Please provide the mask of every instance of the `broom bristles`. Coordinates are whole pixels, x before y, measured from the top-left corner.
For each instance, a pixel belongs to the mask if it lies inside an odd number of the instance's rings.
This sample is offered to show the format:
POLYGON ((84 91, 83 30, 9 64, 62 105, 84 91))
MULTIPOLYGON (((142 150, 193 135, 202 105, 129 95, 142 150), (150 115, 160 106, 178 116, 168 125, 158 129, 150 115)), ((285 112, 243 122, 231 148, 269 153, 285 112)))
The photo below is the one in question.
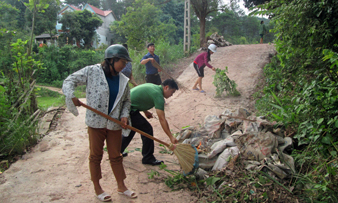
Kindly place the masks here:
POLYGON ((174 152, 174 153, 178 159, 180 166, 181 164, 182 169, 186 174, 192 171, 194 166, 195 160, 195 154, 196 152, 194 148, 189 144, 178 144, 175 149, 174 152))

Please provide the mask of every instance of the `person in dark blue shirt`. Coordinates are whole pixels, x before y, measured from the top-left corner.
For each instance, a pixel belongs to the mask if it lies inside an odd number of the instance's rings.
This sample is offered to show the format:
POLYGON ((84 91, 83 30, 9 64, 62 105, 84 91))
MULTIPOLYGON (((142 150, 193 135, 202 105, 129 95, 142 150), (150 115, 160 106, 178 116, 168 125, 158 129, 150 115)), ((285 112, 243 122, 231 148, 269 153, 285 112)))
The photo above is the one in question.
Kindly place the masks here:
POLYGON ((146 66, 146 82, 148 83, 152 83, 157 85, 161 85, 162 82, 159 73, 162 70, 160 70, 153 66, 152 62, 155 60, 159 65, 160 63, 159 56, 155 54, 154 55, 155 47, 154 43, 149 43, 147 46, 148 52, 141 60, 140 62, 141 64, 146 66))
MULTIPOLYGON (((138 85, 135 80, 132 73, 132 63, 130 62, 128 62, 125 67, 121 72, 122 73, 129 78, 129 81, 134 87, 138 85)), ((123 44, 123 45, 128 51, 128 46, 127 44, 123 44)))

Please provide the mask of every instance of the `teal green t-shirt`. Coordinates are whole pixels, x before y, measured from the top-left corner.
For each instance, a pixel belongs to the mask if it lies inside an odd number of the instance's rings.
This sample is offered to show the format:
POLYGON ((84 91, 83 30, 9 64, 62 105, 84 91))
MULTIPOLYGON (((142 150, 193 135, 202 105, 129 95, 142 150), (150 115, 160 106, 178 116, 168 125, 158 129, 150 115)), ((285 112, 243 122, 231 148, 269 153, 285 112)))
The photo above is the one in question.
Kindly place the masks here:
POLYGON ((131 89, 131 110, 134 111, 145 111, 150 109, 154 107, 157 109, 164 111, 164 104, 165 102, 163 94, 163 88, 161 85, 157 85, 150 83, 144 83, 146 84, 139 85, 131 89))

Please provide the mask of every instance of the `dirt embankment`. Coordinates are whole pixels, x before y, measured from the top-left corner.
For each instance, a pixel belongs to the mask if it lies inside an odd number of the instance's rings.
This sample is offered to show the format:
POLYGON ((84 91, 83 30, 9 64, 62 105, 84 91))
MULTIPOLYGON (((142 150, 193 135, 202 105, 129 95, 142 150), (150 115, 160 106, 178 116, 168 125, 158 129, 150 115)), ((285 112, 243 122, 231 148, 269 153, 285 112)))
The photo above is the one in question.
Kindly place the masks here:
MULTIPOLYGON (((86 126, 84 122, 85 110, 82 106, 79 110, 80 115, 76 118, 66 110, 60 119, 56 129, 43 138, 40 143, 25 155, 0 176, 0 198, 2 203, 23 202, 82 202, 99 202, 94 196, 94 192, 88 169, 88 139, 86 126)), ((190 90, 198 76, 192 65, 193 58, 183 60, 175 66, 177 75, 182 72, 177 80, 186 87, 187 91, 178 90, 172 98, 168 99, 165 111, 168 122, 173 132, 178 132, 184 125, 197 126, 203 124, 204 116, 221 114, 225 108, 231 109, 244 108, 250 111, 254 110, 252 95, 261 77, 264 65, 269 62, 269 56, 274 53, 273 46, 267 44, 257 45, 240 45, 218 48, 217 52, 211 56, 211 64, 217 68, 224 69, 227 65, 229 78, 236 82, 241 96, 215 99, 215 87, 212 83, 214 73, 211 69, 205 68, 205 77, 203 81, 203 88, 207 93, 190 90)), ((126 184, 131 190, 137 191, 138 199, 131 200, 117 194, 117 186, 105 152, 102 162, 103 177, 101 183, 104 190, 112 195, 113 202, 198 202, 197 198, 190 195, 189 191, 184 190, 172 192, 164 183, 162 179, 148 179, 148 173, 152 170, 159 170, 156 166, 141 165, 141 154, 136 148, 141 148, 142 142, 139 135, 136 135, 127 149, 134 151, 123 160, 127 175, 126 184)), ((179 170, 179 166, 175 156, 159 153, 162 149, 156 142, 155 147, 155 155, 157 159, 163 160, 170 170, 179 170)), ((158 120, 152 118, 151 122, 153 126, 155 136, 163 141, 170 142, 162 130, 158 120)))

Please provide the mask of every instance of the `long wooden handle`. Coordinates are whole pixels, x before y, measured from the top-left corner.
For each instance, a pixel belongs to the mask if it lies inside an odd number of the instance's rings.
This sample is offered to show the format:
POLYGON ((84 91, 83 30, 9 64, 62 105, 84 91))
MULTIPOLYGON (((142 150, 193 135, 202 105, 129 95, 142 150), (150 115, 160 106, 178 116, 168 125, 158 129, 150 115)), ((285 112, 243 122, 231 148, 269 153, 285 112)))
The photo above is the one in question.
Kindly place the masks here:
POLYGON ((169 147, 169 144, 158 139, 138 129, 128 125, 124 125, 124 123, 105 114, 85 104, 80 101, 79 102, 81 105, 82 106, 104 117, 122 126, 124 126, 129 129, 138 133, 139 133, 144 136, 148 138, 158 142, 168 147, 169 147))
POLYGON ((158 69, 159 69, 168 77, 172 79, 173 79, 161 66, 156 62, 158 61, 153 60, 152 62, 153 66, 157 68, 158 69))
POLYGON ((225 116, 229 118, 232 118, 244 120, 252 122, 256 122, 258 120, 253 120, 241 117, 236 116, 232 116, 223 114, 220 114, 220 116, 225 116))

